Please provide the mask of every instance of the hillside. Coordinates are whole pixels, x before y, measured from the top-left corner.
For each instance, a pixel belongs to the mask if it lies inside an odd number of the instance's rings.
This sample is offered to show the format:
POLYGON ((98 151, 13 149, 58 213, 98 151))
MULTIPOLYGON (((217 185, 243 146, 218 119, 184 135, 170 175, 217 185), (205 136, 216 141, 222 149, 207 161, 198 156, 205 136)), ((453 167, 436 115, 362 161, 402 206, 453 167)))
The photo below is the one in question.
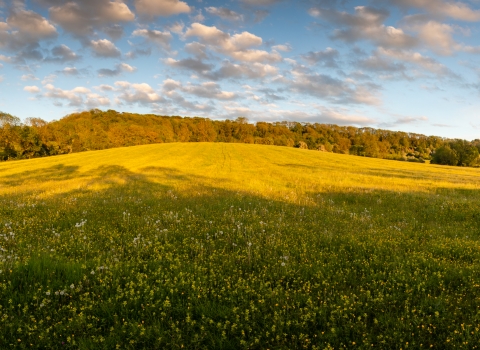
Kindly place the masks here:
POLYGON ((475 166, 480 164, 480 141, 450 140, 438 137, 405 132, 327 124, 291 122, 287 121, 270 123, 265 122, 249 123, 246 118, 240 117, 235 120, 211 120, 206 118, 172 117, 117 112, 112 110, 104 111, 92 110, 85 112, 71 114, 57 121, 47 122, 37 118, 31 118, 22 123, 19 118, 0 112, 0 160, 17 160, 129 146, 177 142, 218 142, 272 145, 370 157, 424 163, 427 159, 437 164, 467 166, 475 166))
POLYGON ((477 348, 479 343, 480 269, 480 170, 376 159, 282 147, 228 143, 169 143, 87 152, 0 164, 0 348, 8 347, 97 349, 102 348, 272 349, 393 348, 477 348))

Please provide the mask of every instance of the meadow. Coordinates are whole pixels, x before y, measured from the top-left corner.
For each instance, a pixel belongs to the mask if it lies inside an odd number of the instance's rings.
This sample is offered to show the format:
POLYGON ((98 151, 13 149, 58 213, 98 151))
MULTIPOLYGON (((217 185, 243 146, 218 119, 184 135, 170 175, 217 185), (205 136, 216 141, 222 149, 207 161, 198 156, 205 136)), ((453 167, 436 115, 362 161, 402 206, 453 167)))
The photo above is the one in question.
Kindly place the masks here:
POLYGON ((96 151, 0 164, 0 348, 81 349, 476 349, 480 342, 480 169, 391 161, 272 146, 213 143, 173 143, 96 151))

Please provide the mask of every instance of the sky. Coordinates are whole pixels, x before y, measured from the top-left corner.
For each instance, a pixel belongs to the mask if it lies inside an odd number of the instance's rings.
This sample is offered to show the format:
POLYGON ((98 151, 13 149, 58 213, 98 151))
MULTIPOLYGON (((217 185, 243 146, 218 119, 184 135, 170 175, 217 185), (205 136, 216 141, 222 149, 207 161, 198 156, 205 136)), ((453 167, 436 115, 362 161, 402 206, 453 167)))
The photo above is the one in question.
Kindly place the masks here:
POLYGON ((447 0, 225 0, 0 0, 0 110, 24 119, 33 117, 51 121, 75 112, 94 109, 165 115, 195 116, 221 120, 245 117, 254 122, 296 121, 379 128, 470 140, 480 138, 480 0, 451 1, 447 0))

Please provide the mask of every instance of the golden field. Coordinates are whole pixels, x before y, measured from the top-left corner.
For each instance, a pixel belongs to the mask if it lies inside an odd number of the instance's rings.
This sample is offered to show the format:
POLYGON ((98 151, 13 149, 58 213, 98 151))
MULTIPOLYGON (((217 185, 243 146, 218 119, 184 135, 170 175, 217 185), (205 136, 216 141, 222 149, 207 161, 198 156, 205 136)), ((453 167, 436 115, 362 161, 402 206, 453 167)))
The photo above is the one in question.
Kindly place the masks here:
POLYGON ((475 348, 480 340, 480 241, 480 170, 391 161, 271 146, 213 143, 176 143, 105 150, 0 164, 0 347, 96 349, 128 348, 245 349, 338 349, 475 348))

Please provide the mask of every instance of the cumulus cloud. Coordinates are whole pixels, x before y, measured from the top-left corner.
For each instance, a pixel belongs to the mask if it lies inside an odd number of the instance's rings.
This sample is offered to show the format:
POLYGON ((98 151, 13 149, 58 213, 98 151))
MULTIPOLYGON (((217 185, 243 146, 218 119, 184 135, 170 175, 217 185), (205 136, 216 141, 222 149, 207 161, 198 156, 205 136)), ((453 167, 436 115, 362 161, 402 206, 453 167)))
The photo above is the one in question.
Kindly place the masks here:
POLYGON ((63 44, 56 46, 51 49, 51 56, 48 57, 43 60, 46 62, 60 63, 71 62, 76 61, 80 59, 81 57, 74 52, 67 46, 63 44))
POLYGON ((190 6, 186 2, 178 0, 135 0, 135 6, 138 13, 148 17, 152 17, 163 16, 163 17, 181 14, 184 13, 190 13, 192 10, 190 6))
POLYGON ((159 95, 149 84, 145 83, 132 83, 124 81, 116 81, 115 85, 120 93, 118 99, 128 104, 133 104, 148 105, 150 104, 164 101, 164 98, 159 95))
POLYGON ((32 11, 24 10, 14 10, 7 19, 7 24, 12 27, 17 28, 23 35, 28 36, 34 40, 41 38, 47 38, 56 37, 58 33, 57 33, 56 29, 47 19, 36 13, 32 11))
POLYGON ((169 66, 181 69, 190 70, 204 76, 208 76, 211 72, 214 67, 212 64, 205 63, 201 59, 195 58, 188 58, 184 59, 176 60, 172 58, 167 58, 164 62, 169 66))
POLYGON ((31 93, 38 93, 40 92, 40 88, 36 86, 25 86, 24 89, 24 91, 31 93))
POLYGON ((39 80, 35 75, 31 74, 25 74, 27 75, 22 75, 21 80, 24 81, 34 81, 39 80))
POLYGON ((289 52, 293 49, 292 48, 291 46, 287 44, 288 45, 276 45, 272 47, 275 50, 285 52, 289 52))
POLYGON ((101 39, 96 41, 92 40, 90 43, 90 45, 93 51, 95 56, 108 58, 117 57, 121 56, 121 53, 119 49, 110 41, 106 39, 101 39))
POLYGON ((164 80, 163 89, 164 91, 171 95, 171 91, 179 90, 189 94, 208 99, 225 100, 231 100, 237 98, 237 96, 234 92, 222 91, 220 87, 217 83, 213 82, 207 82, 197 85, 189 83, 184 85, 180 82, 170 79, 164 80))
POLYGON ((178 60, 172 58, 168 58, 164 62, 168 65, 175 68, 188 70, 192 71, 201 76, 208 79, 215 80, 227 79, 231 78, 236 79, 244 78, 251 79, 255 79, 264 78, 268 76, 275 76, 278 72, 279 69, 269 64, 258 63, 260 62, 238 64, 230 62, 229 60, 224 60, 216 71, 214 65, 203 62, 203 60, 198 58, 189 58, 178 60))
POLYGON ((195 56, 199 59, 205 59, 208 57, 207 53, 207 49, 206 45, 196 42, 192 42, 185 45, 185 51, 195 56))
POLYGON ((430 21, 418 27, 419 38, 424 42, 438 54, 445 55, 449 55, 453 54, 454 50, 458 49, 458 45, 452 37, 453 29, 450 25, 441 23, 434 21, 430 21))
POLYGON ((458 28, 451 25, 433 20, 427 16, 420 14, 416 14, 414 15, 406 16, 403 21, 404 25, 408 30, 416 32, 420 41, 426 46, 433 50, 436 53, 440 55, 451 55, 456 51, 461 50, 462 46, 453 39, 453 34, 458 28))
POLYGON ((274 76, 278 74, 278 69, 272 65, 259 63, 257 62, 249 64, 236 64, 227 60, 223 61, 221 67, 217 71, 212 73, 211 77, 215 79, 236 78, 242 78, 255 79, 264 78, 268 76, 274 76))
MULTIPOLYGON (((14 51, 21 50, 29 46, 32 47, 36 47, 41 40, 54 38, 58 35, 56 28, 45 18, 35 12, 18 8, 14 8, 5 22, 0 22, 0 49, 4 48, 14 51)), ((31 49, 27 51, 32 51, 31 49)))
POLYGON ((201 43, 208 45, 214 50, 240 61, 253 62, 277 62, 282 60, 281 55, 275 51, 271 52, 255 49, 252 47, 259 47, 263 42, 262 38, 248 32, 243 32, 239 34, 231 35, 220 30, 214 26, 210 27, 199 23, 193 23, 190 28, 186 31, 185 36, 188 37, 198 37, 201 43))
POLYGON ((110 92, 115 90, 115 88, 109 85, 103 84, 94 88, 97 90, 98 90, 106 92, 110 92))
POLYGON ((243 15, 229 9, 221 7, 220 8, 216 7, 208 7, 207 6, 206 11, 212 15, 217 16, 225 20, 236 21, 243 21, 243 15))
POLYGON ((472 22, 480 21, 480 10, 473 10, 466 2, 456 1, 430 0, 387 0, 391 3, 404 8, 410 7, 423 9, 432 14, 452 18, 458 20, 472 22))
POLYGON ((382 23, 390 16, 388 11, 365 6, 356 6, 354 14, 330 9, 320 9, 316 8, 309 11, 310 15, 333 23, 344 27, 340 29, 335 29, 331 38, 348 42, 353 42, 361 40, 367 40, 384 47, 409 48, 416 46, 418 44, 417 39, 407 34, 401 29, 390 26, 386 26, 382 23))
POLYGON ((105 68, 98 70, 98 73, 99 77, 110 77, 117 76, 123 73, 123 72, 132 73, 136 71, 138 69, 135 67, 133 67, 125 63, 120 63, 115 66, 115 69, 111 69, 105 68))
POLYGON ((102 106, 106 106, 110 105, 110 101, 107 97, 94 93, 90 89, 83 87, 77 87, 71 90, 64 90, 60 88, 57 88, 51 84, 46 84, 44 87, 44 92, 42 95, 43 97, 52 99, 59 103, 63 101, 67 102, 69 107, 90 108, 94 108, 102 106))
POLYGON ((78 76, 80 74, 79 70, 75 67, 65 67, 60 73, 67 76, 78 76))
POLYGON ((170 42, 172 38, 172 36, 170 32, 162 32, 157 30, 137 29, 131 34, 134 36, 138 36, 143 37, 148 41, 156 45, 164 48, 165 49, 169 49, 170 47, 170 42))
POLYGON ((80 37, 92 34, 94 30, 110 25, 117 25, 121 23, 131 22, 135 19, 135 15, 123 1, 97 0, 71 0, 66 2, 55 0, 37 0, 42 4, 49 7, 49 11, 50 17, 54 22, 59 24, 63 29, 80 37))

